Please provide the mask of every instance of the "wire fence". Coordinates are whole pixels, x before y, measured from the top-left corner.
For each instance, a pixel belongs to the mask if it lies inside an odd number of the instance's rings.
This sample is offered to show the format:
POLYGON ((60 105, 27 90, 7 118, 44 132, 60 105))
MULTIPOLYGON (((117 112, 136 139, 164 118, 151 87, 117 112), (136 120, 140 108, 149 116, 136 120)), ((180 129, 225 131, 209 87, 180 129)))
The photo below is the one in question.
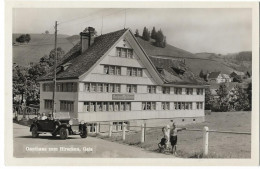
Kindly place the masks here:
MULTIPOLYGON (((121 137, 121 141, 126 141, 127 137, 133 137, 133 135, 129 134, 125 134, 130 131, 134 128, 134 130, 139 130, 140 132, 139 136, 135 135, 135 136, 140 137, 139 140, 140 143, 144 143, 148 140, 149 141, 150 137, 147 139, 148 134, 147 129, 161 129, 164 127, 166 128, 166 132, 168 136, 169 139, 170 137, 170 129, 171 129, 169 125, 163 126, 146 126, 146 124, 145 123, 140 125, 128 125, 123 123, 120 125, 115 126, 112 122, 109 122, 109 124, 101 124, 97 122, 98 123, 94 123, 90 124, 88 129, 90 134, 99 133, 100 131, 100 127, 103 126, 108 126, 108 131, 104 133, 110 138, 117 137, 121 137), (120 130, 114 130, 116 127, 116 129, 120 128, 120 130), (120 136, 117 134, 121 132, 120 136)), ((203 152, 203 156, 208 156, 209 154, 209 134, 212 133, 220 133, 229 136, 229 134, 234 135, 246 135, 251 136, 251 132, 239 132, 235 131, 215 130, 211 130, 206 126, 204 126, 203 129, 193 128, 186 128, 182 131, 196 132, 200 133, 200 138, 202 135, 202 142, 198 145, 202 145, 201 146, 200 150, 203 152)), ((212 139, 215 138, 212 134, 212 139)), ((135 143, 131 143, 129 144, 133 144, 135 143)))

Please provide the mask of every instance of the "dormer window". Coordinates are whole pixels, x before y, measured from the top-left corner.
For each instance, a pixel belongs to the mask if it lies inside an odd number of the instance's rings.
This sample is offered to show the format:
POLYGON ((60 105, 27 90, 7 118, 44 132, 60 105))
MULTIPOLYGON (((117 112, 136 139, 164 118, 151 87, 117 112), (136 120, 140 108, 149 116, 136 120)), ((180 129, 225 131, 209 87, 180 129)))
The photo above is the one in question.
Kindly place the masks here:
POLYGON ((60 66, 61 67, 61 71, 64 71, 72 64, 68 62, 69 63, 66 63, 60 66))

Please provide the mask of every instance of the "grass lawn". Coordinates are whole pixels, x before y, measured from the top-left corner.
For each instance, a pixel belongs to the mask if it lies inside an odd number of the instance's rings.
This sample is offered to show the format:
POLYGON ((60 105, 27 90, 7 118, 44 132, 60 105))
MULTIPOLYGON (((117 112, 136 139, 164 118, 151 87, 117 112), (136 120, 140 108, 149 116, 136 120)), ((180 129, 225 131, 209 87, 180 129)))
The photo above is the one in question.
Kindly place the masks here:
MULTIPOLYGON (((208 158, 250 158, 251 154, 251 135, 230 134, 222 133, 209 133, 209 153, 208 158)), ((197 124, 188 125, 184 126, 189 129, 203 129, 204 126, 208 126, 210 130, 230 131, 241 132, 251 132, 251 112, 214 112, 210 115, 206 115, 206 118, 205 122, 197 124)), ((150 129, 146 131, 146 139, 145 143, 140 143, 140 131, 131 131, 126 133, 126 140, 122 142, 122 133, 113 133, 111 139, 106 136, 98 135, 96 136, 111 141, 116 141, 123 144, 127 144, 140 147, 145 149, 149 151, 154 151, 158 152, 158 144, 163 135, 161 129, 150 129)), ((202 156, 203 146, 203 133, 198 131, 180 131, 178 135, 177 153, 179 157, 190 158, 199 158, 202 156)))

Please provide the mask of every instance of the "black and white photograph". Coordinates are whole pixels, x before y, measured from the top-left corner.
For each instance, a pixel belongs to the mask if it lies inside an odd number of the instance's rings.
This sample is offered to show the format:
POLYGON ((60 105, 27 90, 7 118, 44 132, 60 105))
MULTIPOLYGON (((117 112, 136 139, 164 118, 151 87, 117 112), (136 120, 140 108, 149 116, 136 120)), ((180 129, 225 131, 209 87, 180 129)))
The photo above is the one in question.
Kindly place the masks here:
MULTIPOLYGON (((234 3, 218 5, 207 8, 199 3, 193 8, 188 5, 176 6, 164 3, 156 7, 141 5, 134 7, 130 5, 106 6, 90 6, 74 7, 71 1, 71 7, 55 5, 51 7, 36 5, 21 7, 12 7, 8 22, 10 26, 10 56, 5 55, 10 59, 10 96, 8 102, 9 108, 8 129, 11 133, 9 154, 16 160, 21 161, 32 158, 36 160, 53 160, 62 158, 87 160, 104 159, 157 160, 162 159, 174 166, 174 160, 183 160, 178 164, 186 165, 185 160, 231 160, 245 160, 250 165, 258 156, 258 133, 258 95, 258 85, 259 71, 252 66, 259 63, 259 30, 255 30, 255 25, 260 18, 255 18, 259 8, 257 3, 245 3, 245 6, 234 3)), ((220 161, 215 165, 222 165, 220 161)))

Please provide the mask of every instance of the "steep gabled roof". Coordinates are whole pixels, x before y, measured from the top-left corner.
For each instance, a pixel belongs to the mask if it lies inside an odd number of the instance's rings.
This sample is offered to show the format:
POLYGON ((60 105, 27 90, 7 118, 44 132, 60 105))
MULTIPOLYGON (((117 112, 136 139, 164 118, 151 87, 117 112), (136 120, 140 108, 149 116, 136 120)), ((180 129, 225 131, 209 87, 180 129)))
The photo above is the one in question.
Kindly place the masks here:
POLYGON ((195 76, 194 75, 189 69, 182 61, 175 59, 162 58, 158 57, 154 57, 150 56, 150 59, 158 70, 158 69, 166 84, 188 85, 207 85, 207 83, 206 83, 195 76), (181 71, 176 71, 179 70, 181 71), (179 73, 182 72, 184 73, 179 73))
MULTIPOLYGON (((61 65, 66 64, 64 63, 70 62, 71 64, 66 70, 62 71, 57 71, 57 79, 68 79, 68 78, 72 79, 76 79, 80 76, 86 72, 104 55, 116 42, 128 29, 124 29, 122 30, 121 30, 102 35, 99 36, 95 38, 94 42, 85 52, 81 54, 81 47, 79 43, 72 48, 64 57, 59 63, 57 67, 57 68, 61 65)), ((46 74, 46 75, 41 77, 38 79, 39 81, 48 80, 52 80, 53 78, 53 68, 51 71, 46 74)))
POLYGON ((214 79, 218 77, 221 72, 211 72, 208 77, 209 78, 214 79))
MULTIPOLYGON (((81 47, 80 43, 76 44, 62 59, 58 64, 57 69, 57 76, 56 76, 58 80, 65 79, 77 79, 89 70, 90 70, 93 65, 97 63, 100 58, 107 52, 111 49, 111 48, 127 31, 132 32, 128 29, 121 30, 102 35, 95 38, 94 42, 85 52, 81 53, 81 47), (66 70, 61 68, 66 64, 66 70)), ((154 67, 155 71, 159 74, 164 83, 168 84, 187 85, 208 85, 205 82, 194 76, 194 75, 185 64, 181 61, 174 59, 168 59, 155 57, 151 56, 147 56, 145 50, 145 54, 148 60, 151 60, 150 64, 154 67), (162 71, 158 71, 159 68, 162 71)), ((40 81, 49 80, 53 80, 53 67, 47 74, 43 76, 38 79, 40 81)), ((142 45, 137 41, 136 41, 140 46, 142 49, 142 45)))

